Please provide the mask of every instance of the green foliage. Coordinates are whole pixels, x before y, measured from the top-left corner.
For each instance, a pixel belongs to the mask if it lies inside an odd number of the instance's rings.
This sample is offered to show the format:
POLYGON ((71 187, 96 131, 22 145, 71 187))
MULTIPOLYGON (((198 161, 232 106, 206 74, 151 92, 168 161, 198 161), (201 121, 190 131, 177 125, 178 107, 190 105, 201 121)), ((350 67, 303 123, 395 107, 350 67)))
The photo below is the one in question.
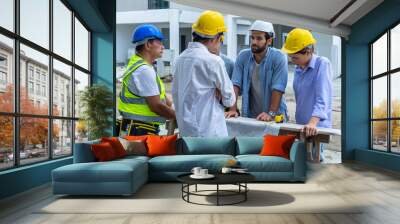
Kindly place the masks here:
POLYGON ((107 130, 112 126, 113 104, 113 93, 105 86, 96 84, 90 87, 86 87, 84 91, 81 92, 80 101, 80 105, 83 110, 82 118, 87 125, 89 133, 89 140, 91 140, 111 135, 107 130))

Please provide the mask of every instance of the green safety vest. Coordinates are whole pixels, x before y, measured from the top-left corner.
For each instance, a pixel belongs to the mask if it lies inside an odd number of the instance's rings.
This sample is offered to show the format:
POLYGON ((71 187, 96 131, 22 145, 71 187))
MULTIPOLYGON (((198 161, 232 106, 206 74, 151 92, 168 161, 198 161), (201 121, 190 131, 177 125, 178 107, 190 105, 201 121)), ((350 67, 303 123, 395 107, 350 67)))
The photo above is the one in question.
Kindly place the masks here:
MULTIPOLYGON (((136 69, 143 65, 147 65, 152 66, 145 62, 142 58, 135 54, 130 60, 128 64, 127 69, 123 76, 122 87, 118 101, 118 109, 124 119, 130 119, 157 124, 164 123, 166 119, 155 113, 151 110, 146 101, 144 97, 136 95, 129 90, 128 85, 129 79, 130 77, 136 69)), ((165 88, 161 80, 157 74, 156 77, 156 81, 158 85, 160 92, 160 100, 165 104, 165 88)), ((137 75, 144 75, 142 74, 134 74, 137 75)))

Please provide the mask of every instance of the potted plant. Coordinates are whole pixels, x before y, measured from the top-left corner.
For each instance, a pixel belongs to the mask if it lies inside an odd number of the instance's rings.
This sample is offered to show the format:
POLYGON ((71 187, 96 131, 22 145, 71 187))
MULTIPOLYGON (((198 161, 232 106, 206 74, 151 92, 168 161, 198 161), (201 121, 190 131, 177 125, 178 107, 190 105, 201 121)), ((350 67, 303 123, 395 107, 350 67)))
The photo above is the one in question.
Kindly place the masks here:
POLYGON ((88 131, 88 139, 91 140, 97 139, 103 137, 110 136, 111 133, 108 131, 112 125, 113 107, 113 93, 105 86, 100 84, 96 84, 85 88, 80 94, 80 105, 79 105, 82 109, 82 114, 80 124, 84 123, 87 127, 88 131))

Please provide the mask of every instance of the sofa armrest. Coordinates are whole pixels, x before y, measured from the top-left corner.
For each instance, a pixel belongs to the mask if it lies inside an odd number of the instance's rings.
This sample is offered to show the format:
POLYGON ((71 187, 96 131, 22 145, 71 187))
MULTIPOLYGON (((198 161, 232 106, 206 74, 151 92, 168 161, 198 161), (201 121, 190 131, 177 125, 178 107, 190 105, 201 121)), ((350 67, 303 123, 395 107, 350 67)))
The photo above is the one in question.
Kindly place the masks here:
POLYGON ((91 145, 100 143, 100 140, 93 140, 95 141, 91 141, 79 143, 75 143, 74 147, 73 158, 73 163, 78 163, 95 162, 96 160, 91 150, 91 145))
POLYGON ((305 143, 302 141, 297 141, 293 143, 293 144, 290 151, 290 159, 293 163, 293 175, 294 181, 305 181, 306 179, 307 164, 306 163, 306 150, 305 143))

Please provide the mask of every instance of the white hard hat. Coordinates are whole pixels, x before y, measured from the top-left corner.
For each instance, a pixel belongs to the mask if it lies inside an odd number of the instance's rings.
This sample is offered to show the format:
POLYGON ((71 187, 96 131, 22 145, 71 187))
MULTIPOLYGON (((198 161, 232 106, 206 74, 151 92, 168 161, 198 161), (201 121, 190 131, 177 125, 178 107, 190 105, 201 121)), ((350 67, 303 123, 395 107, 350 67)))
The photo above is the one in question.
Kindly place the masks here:
POLYGON ((260 31, 268 33, 273 39, 275 36, 274 28, 273 27, 272 23, 267 22, 259 20, 256 20, 251 26, 249 30, 250 31, 260 31))

